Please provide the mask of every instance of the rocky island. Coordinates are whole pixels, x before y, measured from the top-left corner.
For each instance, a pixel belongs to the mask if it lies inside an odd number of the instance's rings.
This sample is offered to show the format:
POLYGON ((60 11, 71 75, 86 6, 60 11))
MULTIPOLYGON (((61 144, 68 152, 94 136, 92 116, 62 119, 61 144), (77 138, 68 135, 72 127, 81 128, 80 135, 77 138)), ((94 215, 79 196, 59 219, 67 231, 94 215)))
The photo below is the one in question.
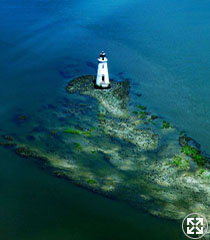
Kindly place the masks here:
POLYGON ((119 82, 111 81, 111 88, 101 90, 94 87, 95 77, 89 75, 72 79, 66 87, 67 96, 59 100, 56 106, 43 107, 39 117, 30 118, 34 125, 32 129, 26 126, 26 130, 21 136, 5 134, 0 142, 0 146, 9 147, 20 156, 33 159, 58 177, 70 180, 78 185, 110 198, 125 201, 134 207, 144 209, 154 215, 174 219, 182 219, 191 212, 197 212, 207 217, 210 223, 210 165, 208 155, 202 152, 198 143, 179 130, 168 122, 149 112, 144 105, 137 104, 133 110, 129 105, 129 80, 119 82))

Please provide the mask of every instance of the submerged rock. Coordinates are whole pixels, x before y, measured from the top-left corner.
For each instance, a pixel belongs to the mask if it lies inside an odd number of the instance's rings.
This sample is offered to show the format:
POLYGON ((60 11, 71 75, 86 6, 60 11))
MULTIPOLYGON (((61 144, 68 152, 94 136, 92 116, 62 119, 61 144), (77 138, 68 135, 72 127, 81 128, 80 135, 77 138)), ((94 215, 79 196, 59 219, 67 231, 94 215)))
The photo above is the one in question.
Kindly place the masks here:
POLYGON ((22 147, 18 147, 16 150, 16 152, 19 156, 28 158, 32 158, 44 161, 44 162, 48 162, 49 161, 47 157, 44 156, 37 151, 31 149, 31 148, 24 146, 20 146, 22 147))
POLYGON ((119 121, 119 122, 107 119, 103 119, 105 120, 101 122, 101 126, 105 129, 106 133, 111 136, 120 138, 138 146, 139 147, 144 150, 153 150, 157 149, 158 145, 158 135, 149 130, 140 130, 135 128, 135 125, 131 124, 133 123, 129 121, 119 121))
POLYGON ((4 135, 4 139, 10 141, 14 141, 14 137, 9 135, 4 135))
POLYGON ((8 147, 12 147, 16 146, 16 143, 10 141, 8 142, 0 142, 0 146, 8 147))

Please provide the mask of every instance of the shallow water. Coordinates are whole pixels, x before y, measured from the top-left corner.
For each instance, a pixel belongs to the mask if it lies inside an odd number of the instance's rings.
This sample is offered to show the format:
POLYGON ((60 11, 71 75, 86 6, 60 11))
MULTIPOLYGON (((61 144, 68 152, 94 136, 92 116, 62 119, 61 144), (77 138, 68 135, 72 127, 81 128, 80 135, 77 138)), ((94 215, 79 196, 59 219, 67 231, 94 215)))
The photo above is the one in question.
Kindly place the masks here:
MULTIPOLYGON (((131 81, 131 102, 136 103, 135 93, 143 93, 141 101, 153 112, 167 119, 201 143, 203 149, 210 152, 209 141, 210 122, 209 92, 209 79, 210 72, 209 67, 210 3, 206 1, 184 1, 170 0, 131 1, 121 0, 113 1, 109 0, 105 2, 101 1, 29 1, 1 0, 0 5, 0 49, 1 53, 0 68, 0 125, 0 133, 6 132, 11 133, 15 132, 21 134, 22 129, 11 120, 15 114, 26 113, 38 116, 40 105, 53 103, 64 94, 64 87, 69 77, 95 73, 95 66, 98 53, 103 49, 108 53, 110 74, 114 78, 119 78, 118 74, 122 71, 121 77, 129 77, 131 81)), ((143 239, 181 238, 180 225, 173 222, 157 219, 130 208, 123 204, 114 202, 75 187, 69 183, 52 177, 43 171, 34 164, 18 158, 6 150, 0 149, 2 177, 1 205, 0 219, 3 239, 42 239, 59 239, 61 235, 63 239, 99 239, 113 239, 138 239, 144 235, 143 239), (153 228, 154 234, 146 237, 153 228), (159 231, 167 224, 167 230, 159 231), (153 223, 151 227, 149 221, 153 223)))

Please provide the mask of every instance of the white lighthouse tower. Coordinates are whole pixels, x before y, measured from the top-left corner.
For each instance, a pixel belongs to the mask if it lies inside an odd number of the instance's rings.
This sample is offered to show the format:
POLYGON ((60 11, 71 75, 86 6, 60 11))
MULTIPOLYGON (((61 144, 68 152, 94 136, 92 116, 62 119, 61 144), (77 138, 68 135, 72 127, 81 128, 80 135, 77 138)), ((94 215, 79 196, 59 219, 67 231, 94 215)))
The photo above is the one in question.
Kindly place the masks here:
POLYGON ((98 68, 96 80, 96 87, 99 88, 103 88, 101 89, 107 88, 111 87, 110 86, 108 70, 108 66, 107 64, 108 60, 104 51, 103 50, 100 54, 100 55, 98 59, 98 68))

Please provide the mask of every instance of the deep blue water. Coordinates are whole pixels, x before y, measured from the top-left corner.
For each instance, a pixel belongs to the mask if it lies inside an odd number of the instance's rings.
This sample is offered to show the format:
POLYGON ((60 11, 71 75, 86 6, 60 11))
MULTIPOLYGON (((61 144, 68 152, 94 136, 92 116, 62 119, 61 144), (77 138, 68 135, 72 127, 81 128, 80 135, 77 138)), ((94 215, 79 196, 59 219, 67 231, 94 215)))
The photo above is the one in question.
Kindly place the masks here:
MULTIPOLYGON (((206 0, 201 1, 195 0, 143 0, 135 1, 117 0, 97 1, 47 0, 43 1, 11 0, 0 0, 0 7, 0 112, 0 131, 18 131, 17 126, 13 126, 10 120, 13 113, 18 110, 38 114, 37 110, 42 103, 50 103, 63 94, 63 89, 68 77, 86 74, 95 74, 95 66, 98 54, 102 49, 106 51, 109 58, 110 76, 117 79, 120 72, 131 80, 131 101, 135 102, 135 93, 143 93, 142 102, 153 112, 165 118, 197 140, 205 151, 210 152, 210 107, 209 103, 210 89, 210 2, 206 0), (69 76, 59 73, 68 67, 69 76)), ((2 239, 40 239, 71 239, 129 239, 140 239, 139 235, 143 234, 141 239, 148 239, 147 233, 152 229, 145 221, 152 221, 155 228, 149 239, 180 238, 180 229, 178 224, 145 215, 122 204, 110 201, 77 188, 68 183, 53 178, 31 163, 18 158, 7 151, 0 149, 1 180, 1 191, 0 218, 2 239), (168 230, 164 232, 158 230, 167 224, 168 230), (106 231, 111 228, 112 238, 106 231)))

